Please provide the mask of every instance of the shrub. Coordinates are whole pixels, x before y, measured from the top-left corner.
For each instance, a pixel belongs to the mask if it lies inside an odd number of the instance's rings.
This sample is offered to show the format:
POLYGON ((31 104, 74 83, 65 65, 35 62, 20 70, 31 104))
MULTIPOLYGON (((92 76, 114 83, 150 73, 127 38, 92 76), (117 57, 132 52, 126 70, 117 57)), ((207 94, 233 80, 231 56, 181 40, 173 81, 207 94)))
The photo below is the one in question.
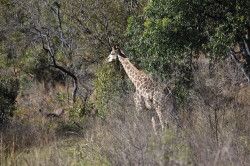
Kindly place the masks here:
POLYGON ((117 72, 115 68, 115 65, 110 64, 108 65, 104 65, 99 67, 96 73, 96 78, 94 82, 95 94, 95 99, 94 103, 97 109, 98 109, 98 113, 102 116, 105 115, 105 114, 108 109, 108 105, 109 105, 111 101, 115 101, 116 100, 112 100, 116 97, 118 97, 123 90, 123 86, 124 82, 120 73, 121 72, 117 72))
POLYGON ((15 110, 15 101, 18 94, 19 86, 19 82, 17 79, 9 78, 1 78, 0 81, 0 124, 3 124, 9 117, 13 115, 13 111, 15 110))

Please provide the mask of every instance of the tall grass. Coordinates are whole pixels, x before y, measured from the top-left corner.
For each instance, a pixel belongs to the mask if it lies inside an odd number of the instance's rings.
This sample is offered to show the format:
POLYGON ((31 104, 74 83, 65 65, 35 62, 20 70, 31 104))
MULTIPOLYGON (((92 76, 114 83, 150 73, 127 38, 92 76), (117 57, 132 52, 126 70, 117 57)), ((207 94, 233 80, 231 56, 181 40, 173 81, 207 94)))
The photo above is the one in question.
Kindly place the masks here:
POLYGON ((151 113, 147 110, 140 112, 135 111, 132 94, 125 95, 111 102, 106 117, 98 117, 85 115, 81 120, 73 121, 65 119, 61 120, 49 119, 38 120, 34 117, 28 121, 21 121, 15 120, 1 132, 0 145, 0 157, 1 165, 115 165, 226 165, 250 165, 250 140, 249 109, 250 111, 249 96, 250 86, 244 83, 244 78, 237 68, 229 61, 223 66, 219 63, 211 67, 209 64, 196 64, 194 72, 194 86, 190 92, 187 103, 178 109, 180 118, 179 117, 180 128, 169 127, 155 135, 151 125, 151 113))

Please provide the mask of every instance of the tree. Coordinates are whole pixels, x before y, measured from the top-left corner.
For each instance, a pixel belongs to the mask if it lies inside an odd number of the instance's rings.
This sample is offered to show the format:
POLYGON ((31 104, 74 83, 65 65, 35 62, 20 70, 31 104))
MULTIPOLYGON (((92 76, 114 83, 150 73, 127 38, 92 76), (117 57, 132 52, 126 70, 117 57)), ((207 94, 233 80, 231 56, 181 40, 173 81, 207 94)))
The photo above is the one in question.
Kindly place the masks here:
POLYGON ((193 56, 197 56, 201 52, 205 53, 213 60, 224 59, 231 48, 232 49, 237 43, 244 50, 246 59, 250 56, 247 52, 249 45, 249 38, 246 37, 246 33, 249 37, 250 21, 250 3, 246 0, 233 1, 205 0, 151 0, 146 7, 143 14, 136 17, 132 17, 128 19, 127 35, 130 40, 127 47, 132 56, 145 68, 149 71, 160 76, 163 79, 169 79, 175 77, 177 86, 185 89, 189 88, 192 83, 192 60, 193 56))
POLYGON ((75 101, 79 84, 84 83, 85 71, 88 66, 102 61, 108 53, 113 43, 123 43, 126 39, 122 37, 126 29, 127 19, 129 14, 136 13, 138 8, 141 8, 145 0, 135 0, 131 1, 117 0, 91 1, 93 0, 59 1, 45 1, 33 0, 27 1, 23 0, 17 1, 5 0, 0 2, 2 11, 0 17, 2 21, 0 34, 2 47, 1 56, 8 56, 11 60, 10 69, 14 66, 23 73, 28 73, 33 75, 35 79, 45 84, 49 82, 53 83, 57 81, 55 77, 66 80, 69 76, 73 83, 73 101, 75 101))

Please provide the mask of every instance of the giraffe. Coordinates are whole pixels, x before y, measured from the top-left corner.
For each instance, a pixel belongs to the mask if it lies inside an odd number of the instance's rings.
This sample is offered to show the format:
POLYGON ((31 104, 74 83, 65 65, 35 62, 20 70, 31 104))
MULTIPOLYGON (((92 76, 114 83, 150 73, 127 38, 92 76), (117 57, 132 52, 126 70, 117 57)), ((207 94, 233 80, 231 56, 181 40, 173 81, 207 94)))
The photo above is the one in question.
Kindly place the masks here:
MULTIPOLYGON (((146 108, 150 110, 155 110, 159 120, 161 127, 162 131, 164 128, 164 124, 169 122, 168 121, 168 116, 172 119, 177 117, 175 106, 175 100, 168 87, 160 84, 152 79, 152 77, 144 72, 144 71, 137 69, 129 60, 124 53, 118 46, 114 46, 116 47, 112 47, 112 50, 107 60, 108 62, 112 62, 118 58, 119 62, 121 63, 125 71, 129 78, 135 86, 136 90, 134 97, 135 104, 137 111, 140 111, 146 108), (164 115, 167 114, 166 118, 162 115, 164 110, 164 115)), ((151 119, 153 127, 153 128, 156 134, 156 123, 153 115, 151 119)))

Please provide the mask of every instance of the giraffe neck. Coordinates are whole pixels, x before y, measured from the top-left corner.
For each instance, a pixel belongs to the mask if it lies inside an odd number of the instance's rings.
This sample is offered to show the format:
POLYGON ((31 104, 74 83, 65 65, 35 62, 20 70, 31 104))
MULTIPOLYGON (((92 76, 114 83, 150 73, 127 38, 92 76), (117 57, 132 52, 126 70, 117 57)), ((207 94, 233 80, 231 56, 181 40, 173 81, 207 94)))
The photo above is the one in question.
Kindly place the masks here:
POLYGON ((129 78, 133 83, 136 87, 138 87, 140 75, 144 74, 143 73, 143 72, 139 70, 130 62, 128 58, 120 56, 118 56, 119 60, 123 67, 129 78))

